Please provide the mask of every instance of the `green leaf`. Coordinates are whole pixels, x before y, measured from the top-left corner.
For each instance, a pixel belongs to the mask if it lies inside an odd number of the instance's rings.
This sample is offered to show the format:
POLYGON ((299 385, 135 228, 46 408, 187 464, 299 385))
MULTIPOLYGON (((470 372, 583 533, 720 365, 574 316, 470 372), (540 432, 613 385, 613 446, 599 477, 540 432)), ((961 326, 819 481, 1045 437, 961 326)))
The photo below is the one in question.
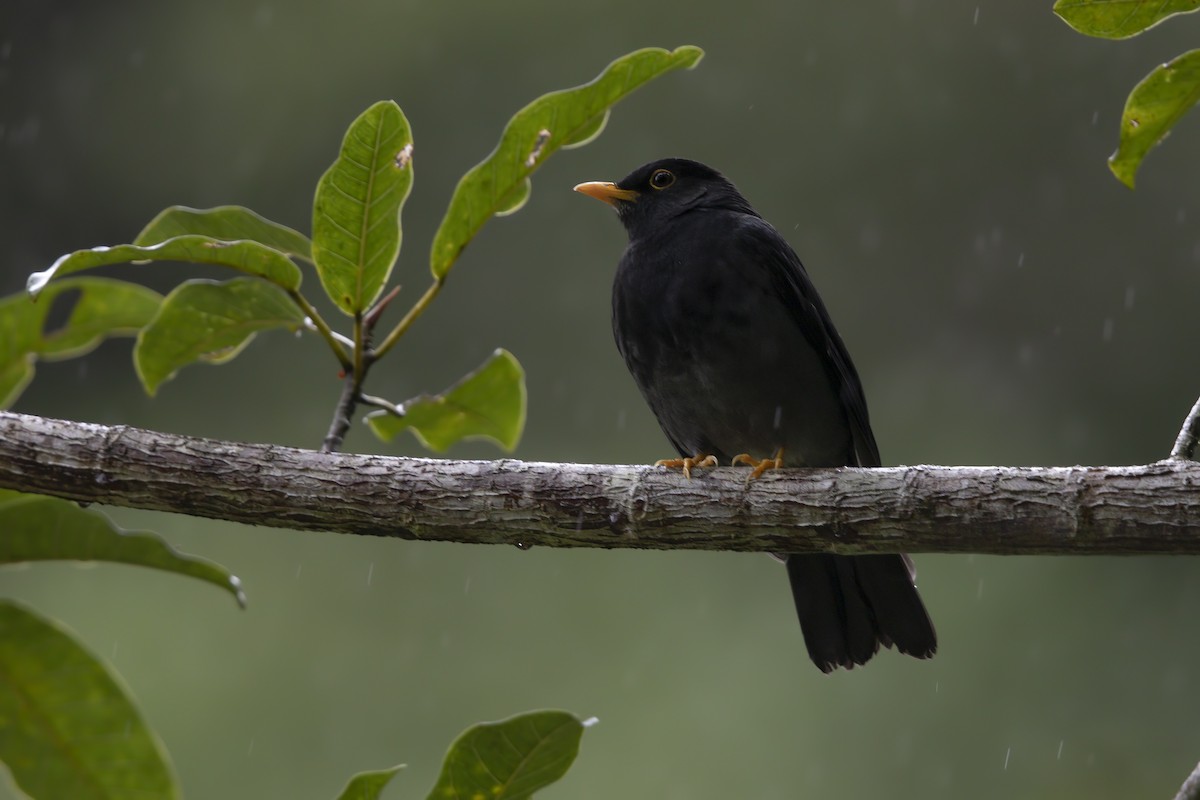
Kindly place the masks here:
POLYGON ((460 180, 432 245, 431 270, 436 280, 444 278, 464 248, 491 216, 516 211, 528 196, 527 179, 550 155, 562 148, 582 145, 595 138, 603 129, 610 107, 648 81, 675 69, 694 67, 704 54, 700 48, 685 45, 672 51, 656 48, 639 50, 613 61, 593 82, 574 88, 550 93, 535 100, 517 113, 508 123, 495 150, 460 180))
POLYGON ((201 235, 183 235, 150 246, 122 245, 81 250, 62 256, 48 270, 33 273, 27 280, 27 292, 37 297, 51 280, 72 273, 101 266, 127 262, 176 261, 213 264, 229 267, 238 271, 263 278, 285 289, 297 290, 301 282, 301 274, 297 265, 281 252, 256 242, 247 240, 228 242, 201 235))
POLYGON ((313 256, 324 288, 335 304, 351 316, 369 307, 385 286, 399 252, 401 240, 400 211, 413 183, 412 136, 408 121, 394 101, 383 101, 373 105, 352 123, 344 138, 340 155, 320 180, 315 197, 313 227, 313 256))
POLYGON ((427 800, 445 800, 449 798, 500 800, 520 800, 561 779, 577 756, 584 725, 573 715, 559 711, 541 711, 522 714, 499 722, 479 724, 468 729, 451 746, 445 758, 441 774, 427 800))
POLYGON ((126 798, 178 798, 180 794, 167 753, 156 735, 149 729, 118 677, 83 647, 68 631, 16 603, 0 600, 0 757, 21 790, 32 798, 70 798, 74 800, 115 800, 126 798))
POLYGON ((206 581, 230 592, 242 607, 246 603, 240 580, 223 567, 203 559, 178 553, 154 534, 143 532, 124 532, 101 513, 84 509, 70 501, 38 495, 0 489, 0 564, 53 560, 101 561, 148 567, 206 581))
POLYGON ((133 335, 153 317, 162 299, 156 292, 136 284, 101 278, 74 278, 54 284, 34 303, 25 292, 0 299, 0 408, 12 405, 33 376, 37 359, 57 360, 80 355, 92 350, 103 339, 110 336, 133 335), (65 322, 56 322, 60 311, 67 313, 65 322))
POLYGON ((251 240, 283 253, 312 261, 311 242, 307 237, 291 228, 266 219, 249 209, 238 206, 224 206, 207 209, 195 209, 183 206, 173 206, 164 210, 147 225, 133 242, 139 246, 151 246, 182 235, 201 235, 213 239, 225 241, 251 240))
POLYGON ((1196 11, 1200 6, 1200 0, 1057 0, 1053 8, 1054 12, 1076 31, 1091 36, 1109 39, 1123 39, 1139 34, 1171 16, 1196 11))
POLYGON ((1109 166, 1114 175, 1130 188, 1134 188, 1136 174, 1147 153, 1167 136, 1174 125, 1200 98, 1200 50, 1192 50, 1155 69, 1135 87, 1128 97, 1120 125, 1120 142, 1117 150, 1109 159, 1109 166))
POLYGON ((388 442, 404 429, 410 429, 426 447, 437 452, 443 452, 456 442, 466 438, 488 438, 510 452, 519 441, 524 424, 526 409, 526 393, 523 370, 514 356, 506 350, 498 349, 482 366, 439 395, 422 395, 403 404, 404 416, 400 417, 386 411, 373 412, 366 418, 374 433, 381 439, 388 442))
POLYGON ((390 781, 406 765, 398 765, 384 770, 361 772, 353 776, 337 800, 377 800, 383 790, 390 781))
POLYGON ((197 361, 213 364, 224 363, 237 355, 259 331, 276 328, 297 329, 304 323, 304 314, 286 293, 274 285, 255 278, 238 278, 225 282, 194 280, 183 283, 167 296, 156 315, 139 335, 134 353, 135 365, 146 391, 152 395, 182 367, 197 361))

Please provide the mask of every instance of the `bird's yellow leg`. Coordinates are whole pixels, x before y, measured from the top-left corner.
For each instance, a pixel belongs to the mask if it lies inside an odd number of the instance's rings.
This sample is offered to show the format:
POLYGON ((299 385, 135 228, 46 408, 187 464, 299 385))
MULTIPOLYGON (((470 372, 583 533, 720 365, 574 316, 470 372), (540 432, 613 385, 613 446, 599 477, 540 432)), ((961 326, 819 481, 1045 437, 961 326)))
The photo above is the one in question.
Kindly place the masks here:
POLYGON ((769 469, 778 469, 782 467, 784 450, 781 446, 776 452, 774 457, 760 460, 756 460, 746 453, 739 454, 733 457, 731 464, 735 466, 741 464, 745 464, 752 467, 752 471, 747 480, 747 483, 756 479, 769 469))
POLYGON ((681 467, 686 478, 691 479, 691 469, 696 468, 718 466, 718 461, 712 454, 696 454, 695 456, 682 458, 670 459, 662 459, 655 462, 654 466, 657 467, 661 466, 670 469, 680 469, 681 467))

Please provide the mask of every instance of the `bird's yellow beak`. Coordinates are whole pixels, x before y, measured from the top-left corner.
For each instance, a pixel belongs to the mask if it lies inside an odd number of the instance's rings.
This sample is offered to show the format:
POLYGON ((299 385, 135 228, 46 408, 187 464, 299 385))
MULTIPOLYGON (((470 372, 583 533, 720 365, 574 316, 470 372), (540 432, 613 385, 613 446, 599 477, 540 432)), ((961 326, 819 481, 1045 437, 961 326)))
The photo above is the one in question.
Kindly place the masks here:
POLYGON ((619 188, 615 183, 609 182, 592 181, 578 184, 573 190, 615 206, 618 201, 633 202, 639 196, 637 191, 619 188))

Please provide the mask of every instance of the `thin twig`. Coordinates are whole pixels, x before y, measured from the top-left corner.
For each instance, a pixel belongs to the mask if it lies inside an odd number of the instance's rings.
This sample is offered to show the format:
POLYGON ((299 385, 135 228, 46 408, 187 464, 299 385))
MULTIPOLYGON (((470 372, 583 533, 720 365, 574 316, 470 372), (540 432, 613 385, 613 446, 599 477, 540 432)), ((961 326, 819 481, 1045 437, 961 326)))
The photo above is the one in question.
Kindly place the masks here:
MULTIPOLYGON (((1175 797, 1175 800, 1200 800, 1200 764, 1198 764, 1183 784, 1181 788, 1175 797)), ((1195 443, 1193 440, 1193 447, 1195 443)))
POLYGON ((395 416, 402 418, 407 414, 402 405, 399 405, 380 397, 366 394, 360 394, 359 399, 361 403, 382 409, 395 416))
POLYGON ((346 339, 335 333, 319 313, 298 290, 288 290, 288 295, 300 308, 316 329, 326 341, 344 370, 351 371, 353 363, 347 351, 340 340, 346 339))
POLYGON ((345 373, 342 392, 337 403, 329 429, 323 441, 321 453, 333 453, 338 451, 341 447, 352 423, 351 419, 358 401, 360 392, 360 384, 352 370, 345 373))
POLYGON ((421 315, 440 291, 444 283, 444 279, 436 278, 430 286, 392 330, 378 347, 374 348, 367 355, 367 360, 372 361, 379 359, 395 345, 417 318, 421 315))
POLYGON ((1170 458, 1180 460, 1192 460, 1200 434, 1200 399, 1198 399, 1187 416, 1176 439, 1170 458))
POLYGON ((401 286, 397 285, 375 304, 366 314, 364 318, 364 327, 368 341, 383 313, 393 300, 397 297, 401 290, 401 286))

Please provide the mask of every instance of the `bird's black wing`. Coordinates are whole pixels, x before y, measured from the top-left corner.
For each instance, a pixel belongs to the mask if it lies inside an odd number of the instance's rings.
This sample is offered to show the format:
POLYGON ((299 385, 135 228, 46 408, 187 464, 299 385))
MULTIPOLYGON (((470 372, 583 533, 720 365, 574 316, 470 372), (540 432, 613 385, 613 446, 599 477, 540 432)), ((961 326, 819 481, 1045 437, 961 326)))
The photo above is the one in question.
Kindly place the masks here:
POLYGON ((758 217, 747 217, 740 231, 746 247, 755 253, 757 263, 765 265, 798 327, 817 352, 825 352, 824 365, 837 388, 851 429, 858 466, 881 466, 880 454, 870 424, 866 402, 860 379, 847 350, 801 261, 789 244, 770 224, 758 217))

